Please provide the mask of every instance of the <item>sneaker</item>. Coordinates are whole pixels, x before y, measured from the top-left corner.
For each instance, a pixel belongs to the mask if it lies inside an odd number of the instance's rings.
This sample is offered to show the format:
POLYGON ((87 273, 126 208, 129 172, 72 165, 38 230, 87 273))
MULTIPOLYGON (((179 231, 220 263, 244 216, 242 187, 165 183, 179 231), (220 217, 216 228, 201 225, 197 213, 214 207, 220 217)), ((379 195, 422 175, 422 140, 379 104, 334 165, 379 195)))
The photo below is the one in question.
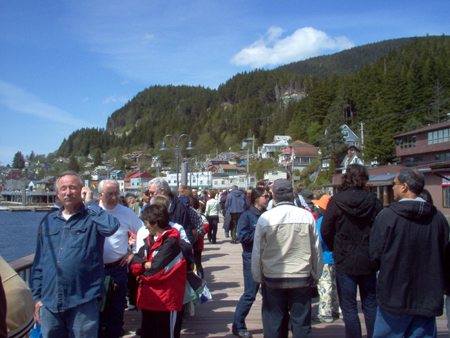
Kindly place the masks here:
POLYGON ((324 316, 319 315, 315 316, 312 316, 312 320, 316 322, 324 322, 329 323, 333 322, 333 317, 329 316, 324 316))
POLYGON ((128 305, 128 310, 130 311, 131 310, 135 310, 136 308, 136 306, 134 305, 130 305, 132 304, 128 305))
POLYGON ((252 336, 252 334, 248 331, 245 329, 241 329, 243 330, 234 330, 232 331, 233 335, 235 335, 242 338, 251 338, 252 336))

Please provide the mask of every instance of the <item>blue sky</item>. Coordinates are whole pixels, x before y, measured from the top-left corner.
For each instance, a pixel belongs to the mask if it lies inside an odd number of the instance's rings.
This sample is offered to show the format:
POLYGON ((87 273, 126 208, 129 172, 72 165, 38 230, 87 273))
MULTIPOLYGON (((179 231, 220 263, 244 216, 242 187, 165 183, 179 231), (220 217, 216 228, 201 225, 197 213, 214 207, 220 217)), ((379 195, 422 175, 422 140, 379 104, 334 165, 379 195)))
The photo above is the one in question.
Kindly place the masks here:
POLYGON ((416 36, 450 34, 450 1, 360 1, 284 1, 248 0, 206 1, 110 0, 106 1, 84 0, 71 1, 61 0, 0 0, 0 165, 11 164, 15 152, 45 154, 57 150, 63 140, 76 130, 85 127, 105 127, 108 117, 139 92, 153 85, 189 85, 216 88, 237 73, 256 68, 271 69, 280 65, 387 39, 416 36))

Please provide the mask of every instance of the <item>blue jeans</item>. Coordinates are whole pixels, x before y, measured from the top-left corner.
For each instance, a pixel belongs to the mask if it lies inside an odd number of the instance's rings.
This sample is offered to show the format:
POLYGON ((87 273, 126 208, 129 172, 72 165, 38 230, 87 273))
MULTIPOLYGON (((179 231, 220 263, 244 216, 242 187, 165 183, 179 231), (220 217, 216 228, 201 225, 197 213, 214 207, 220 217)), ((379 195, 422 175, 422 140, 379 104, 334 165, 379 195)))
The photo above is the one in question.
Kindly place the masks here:
POLYGON ((108 338, 119 338, 120 334, 122 330, 124 313, 126 305, 127 285, 127 267, 117 266, 105 270, 105 276, 108 275, 114 279, 116 285, 114 291, 114 297, 109 307, 100 315, 101 323, 99 330, 98 336, 108 338), (103 330, 103 326, 105 326, 103 330))
POLYGON ((246 330, 247 328, 245 323, 245 319, 249 312, 256 297, 259 287, 259 283, 255 282, 252 275, 251 270, 243 269, 244 283, 244 294, 240 298, 236 308, 232 328, 233 331, 242 330, 246 330))
POLYGON ((367 337, 371 338, 373 334, 377 306, 376 299, 376 275, 375 273, 368 275, 348 275, 336 271, 336 278, 340 303, 343 319, 345 324, 346 336, 348 338, 361 338, 361 327, 358 315, 357 302, 356 298, 357 288, 359 285, 361 303, 366 325, 367 333, 367 337))
POLYGON ((55 337, 62 338, 70 338, 74 337, 81 338, 89 338, 96 337, 98 332, 99 316, 98 300, 95 297, 95 299, 63 312, 53 313, 43 305, 40 309, 41 328, 43 338, 51 338, 55 337))
POLYGON ((289 313, 293 331, 293 338, 312 338, 311 321, 311 287, 307 287, 290 289, 275 289, 262 285, 263 296, 262 315, 264 337, 277 338, 287 337, 287 314, 289 313))
POLYGON ((430 317, 411 315, 397 314, 383 310, 381 307, 378 306, 375 324, 375 329, 373 337, 387 337, 391 338, 414 337, 433 338, 437 336, 436 321, 435 317, 430 317))

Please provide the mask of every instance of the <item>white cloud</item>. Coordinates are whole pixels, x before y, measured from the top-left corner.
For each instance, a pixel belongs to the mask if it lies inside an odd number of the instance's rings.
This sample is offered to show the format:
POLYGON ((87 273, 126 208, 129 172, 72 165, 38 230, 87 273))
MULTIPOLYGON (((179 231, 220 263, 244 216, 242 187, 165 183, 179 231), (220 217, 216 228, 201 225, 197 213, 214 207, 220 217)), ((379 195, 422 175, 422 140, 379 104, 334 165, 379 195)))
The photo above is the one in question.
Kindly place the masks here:
POLYGON ((128 99, 124 96, 117 97, 114 95, 107 98, 103 101, 103 104, 106 104, 118 102, 124 103, 128 102, 128 99))
POLYGON ((251 45, 243 49, 229 60, 229 62, 238 66, 250 66, 254 68, 258 68, 266 66, 273 66, 292 62, 302 60, 329 52, 335 52, 354 47, 354 43, 343 36, 334 38, 330 37, 324 32, 310 27, 306 27, 296 30, 292 35, 281 38, 284 31, 278 27, 271 27, 267 30, 266 34, 251 45))
POLYGON ((35 95, 19 87, 7 82, 0 80, 0 104, 5 106, 14 111, 30 115, 71 126, 77 128, 85 127, 88 123, 82 120, 75 118, 68 112, 56 107, 50 105, 44 102, 35 95))

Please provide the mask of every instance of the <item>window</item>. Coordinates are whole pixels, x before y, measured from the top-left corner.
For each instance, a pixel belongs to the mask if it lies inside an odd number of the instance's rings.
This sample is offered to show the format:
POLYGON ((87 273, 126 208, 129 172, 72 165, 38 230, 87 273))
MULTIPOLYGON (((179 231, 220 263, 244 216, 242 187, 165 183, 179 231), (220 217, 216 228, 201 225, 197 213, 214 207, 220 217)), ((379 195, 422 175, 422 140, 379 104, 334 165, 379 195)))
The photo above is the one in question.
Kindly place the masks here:
POLYGON ((200 180, 199 183, 201 186, 203 184, 203 180, 200 180))
POLYGON ((410 136, 404 137, 404 138, 400 140, 400 148, 403 149, 414 147, 416 147, 416 135, 412 135, 414 136, 410 136))
POLYGON ((450 131, 448 128, 442 130, 430 132, 428 134, 428 145, 441 143, 448 142, 450 141, 449 139, 450 135, 450 131))
POLYGON ((225 185, 226 184, 224 179, 223 181, 222 179, 221 184, 221 185, 225 185))
POLYGON ((406 165, 409 166, 414 166, 423 164, 423 159, 420 155, 419 157, 412 157, 406 158, 406 165))
POLYGON ((244 178, 239 178, 239 183, 244 183, 244 178))
POLYGON ((444 161, 450 161, 450 153, 442 153, 440 154, 435 154, 435 161, 439 162, 444 161))
POLYGON ((450 186, 443 186, 443 207, 448 208, 450 208, 450 186))
POLYGON ((216 179, 214 182, 215 187, 216 186, 218 185, 218 181, 216 179))

